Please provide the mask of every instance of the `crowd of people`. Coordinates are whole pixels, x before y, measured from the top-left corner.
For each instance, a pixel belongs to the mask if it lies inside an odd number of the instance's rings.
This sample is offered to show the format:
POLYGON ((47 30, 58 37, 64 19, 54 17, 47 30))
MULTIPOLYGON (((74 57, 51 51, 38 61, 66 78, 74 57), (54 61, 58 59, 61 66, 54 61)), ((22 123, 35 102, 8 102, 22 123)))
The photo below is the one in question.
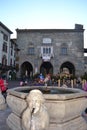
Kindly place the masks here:
MULTIPOLYGON (((42 73, 38 75, 37 80, 36 78, 33 82, 33 85, 39 85, 37 84, 47 86, 52 85, 52 81, 50 73, 49 75, 48 73, 45 77, 42 73)), ((2 96, 6 97, 6 92, 8 88, 8 84, 7 81, 0 76, 0 92, 4 95, 2 96)), ((24 77, 26 78, 22 78, 22 80, 20 82, 20 86, 24 86, 28 85, 28 77, 24 77)), ((82 89, 87 92, 87 83, 86 81, 82 89)), ((87 109, 86 107, 85 111, 86 117, 87 115, 87 109)), ((81 83, 80 82, 80 80, 76 80, 78 81, 77 84, 81 83)))
MULTIPOLYGON (((45 86, 49 85, 50 81, 51 81, 51 77, 50 74, 48 74, 44 77, 45 76, 41 73, 42 74, 39 74, 37 78, 34 79, 32 83, 35 85, 45 85, 45 86)), ((22 78, 20 82, 20 86, 24 86, 28 85, 28 77, 24 78, 22 78)))

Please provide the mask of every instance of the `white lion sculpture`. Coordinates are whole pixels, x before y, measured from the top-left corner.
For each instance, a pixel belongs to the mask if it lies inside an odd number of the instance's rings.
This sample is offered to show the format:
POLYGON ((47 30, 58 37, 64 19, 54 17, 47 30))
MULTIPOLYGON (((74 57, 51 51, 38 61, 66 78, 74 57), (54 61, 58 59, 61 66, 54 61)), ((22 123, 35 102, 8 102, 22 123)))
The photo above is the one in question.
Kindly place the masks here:
POLYGON ((44 100, 45 102, 42 92, 40 90, 34 89, 33 91, 32 89, 27 97, 27 100, 28 106, 24 112, 23 111, 22 120, 22 129, 25 130, 47 130, 47 129, 49 125, 49 116, 46 108, 44 104, 44 100))

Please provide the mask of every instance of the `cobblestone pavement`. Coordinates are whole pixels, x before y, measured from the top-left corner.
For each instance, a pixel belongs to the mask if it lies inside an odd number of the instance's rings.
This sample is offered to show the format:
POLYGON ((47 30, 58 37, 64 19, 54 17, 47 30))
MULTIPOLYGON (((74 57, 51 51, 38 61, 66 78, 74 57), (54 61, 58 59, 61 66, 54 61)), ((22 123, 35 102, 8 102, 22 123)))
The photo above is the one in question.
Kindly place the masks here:
POLYGON ((8 81, 8 89, 12 88, 17 87, 20 85, 20 81, 8 81))
MULTIPOLYGON (((11 112, 10 108, 7 107, 5 110, 1 111, 0 112, 0 130, 10 130, 7 125, 6 122, 6 120, 8 116, 11 112)), ((9 81, 8 84, 8 89, 12 88, 20 86, 19 85, 19 81, 9 81)), ((87 122, 87 116, 84 117, 87 122)))
POLYGON ((11 111, 8 107, 4 110, 2 111, 0 111, 0 130, 10 130, 8 126, 7 125, 6 120, 11 111))

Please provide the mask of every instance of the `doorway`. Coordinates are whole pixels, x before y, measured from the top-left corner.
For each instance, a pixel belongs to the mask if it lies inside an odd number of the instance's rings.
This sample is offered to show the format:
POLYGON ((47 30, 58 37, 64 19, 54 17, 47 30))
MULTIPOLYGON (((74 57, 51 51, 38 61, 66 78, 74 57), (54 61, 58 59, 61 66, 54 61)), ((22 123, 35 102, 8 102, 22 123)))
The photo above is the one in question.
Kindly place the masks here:
POLYGON ((42 73, 44 75, 49 74, 53 74, 53 67, 51 63, 49 62, 43 62, 40 67, 40 73, 42 73))
POLYGON ((33 69, 32 64, 28 62, 24 62, 21 66, 21 77, 27 76, 28 78, 32 77, 33 73, 33 69))

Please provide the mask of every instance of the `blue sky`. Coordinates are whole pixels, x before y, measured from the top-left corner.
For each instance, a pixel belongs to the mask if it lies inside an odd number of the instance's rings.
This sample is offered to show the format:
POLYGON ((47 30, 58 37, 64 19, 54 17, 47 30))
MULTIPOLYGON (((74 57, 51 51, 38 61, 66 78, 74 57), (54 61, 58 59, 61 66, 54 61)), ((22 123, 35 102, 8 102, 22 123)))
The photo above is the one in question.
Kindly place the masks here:
POLYGON ((20 29, 42 28, 60 28, 73 29, 75 24, 80 24, 84 25, 85 32, 84 33, 85 47, 87 47, 87 14, 86 16, 87 8, 87 0, 0 0, 0 21, 6 25, 13 33, 12 37, 16 37, 16 34, 15 29, 19 28, 20 29))

